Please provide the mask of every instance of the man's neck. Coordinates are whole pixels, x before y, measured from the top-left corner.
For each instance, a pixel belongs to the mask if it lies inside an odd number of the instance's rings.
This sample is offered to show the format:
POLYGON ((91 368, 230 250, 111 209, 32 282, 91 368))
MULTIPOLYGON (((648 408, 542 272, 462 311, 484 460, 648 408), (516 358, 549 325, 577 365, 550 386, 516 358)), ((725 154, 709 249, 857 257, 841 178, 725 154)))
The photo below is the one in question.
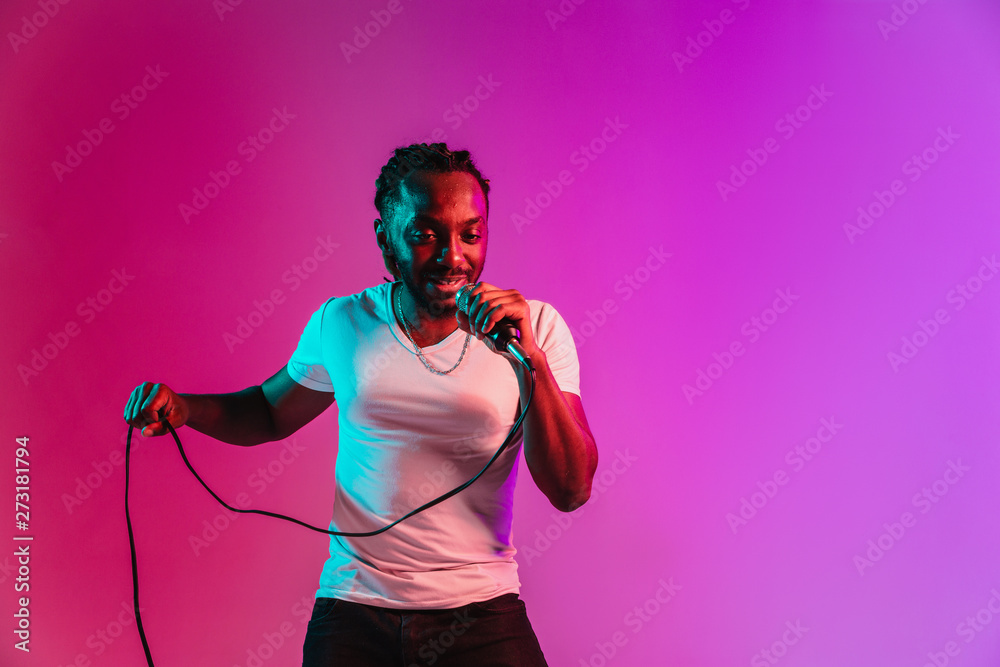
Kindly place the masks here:
POLYGON ((393 298, 393 309, 400 327, 405 331, 408 324, 409 334, 415 344, 420 347, 425 347, 436 344, 448 336, 458 328, 458 324, 453 314, 434 316, 424 308, 418 307, 404 284, 400 283, 393 288, 400 291, 393 298), (405 317, 406 323, 399 321, 400 314, 405 317), (398 310, 401 305, 402 313, 398 310))

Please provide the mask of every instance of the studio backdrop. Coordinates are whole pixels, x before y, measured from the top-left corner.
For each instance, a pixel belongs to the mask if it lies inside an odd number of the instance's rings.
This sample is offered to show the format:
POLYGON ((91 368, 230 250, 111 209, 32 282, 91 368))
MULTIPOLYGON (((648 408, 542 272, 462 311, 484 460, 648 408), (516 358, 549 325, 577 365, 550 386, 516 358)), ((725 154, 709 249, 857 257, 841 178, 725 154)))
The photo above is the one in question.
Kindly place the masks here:
MULTIPOLYGON (((144 664, 134 618, 125 505, 125 402, 139 382, 163 382, 180 392, 229 392, 260 383, 286 364, 310 315, 322 302, 379 284, 387 276, 373 232, 375 179, 396 146, 430 140, 469 150, 491 184, 488 256, 482 280, 552 304, 571 328, 581 363, 581 395, 601 456, 589 503, 561 514, 538 492, 521 460, 513 523, 522 596, 551 666, 673 665, 986 667, 1000 663, 1000 388, 1000 6, 991 0, 611 2, 600 0, 497 2, 190 0, 162 3, 72 0, 8 0, 0 8, 0 370, 3 472, 0 476, 0 665, 114 667, 144 664)), ((286 667, 296 665, 329 539, 298 526, 223 509, 189 474, 170 438, 133 439, 130 487, 144 625, 158 666, 286 667)), ((180 428, 192 465, 233 506, 278 511, 321 526, 330 520, 338 431, 336 405, 287 440, 243 449, 180 428)))

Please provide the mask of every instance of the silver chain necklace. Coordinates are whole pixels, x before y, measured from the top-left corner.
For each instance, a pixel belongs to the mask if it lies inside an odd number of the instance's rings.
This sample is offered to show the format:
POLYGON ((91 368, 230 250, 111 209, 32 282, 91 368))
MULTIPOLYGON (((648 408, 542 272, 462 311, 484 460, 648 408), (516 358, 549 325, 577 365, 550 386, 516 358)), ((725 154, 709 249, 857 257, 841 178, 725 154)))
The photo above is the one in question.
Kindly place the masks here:
POLYGON ((454 371, 461 363, 464 358, 468 347, 471 334, 467 333, 461 354, 458 360, 453 367, 447 370, 443 371, 436 368, 425 358, 420 347, 415 342, 411 334, 408 323, 403 313, 401 303, 401 292, 404 286, 401 284, 396 294, 396 304, 398 308, 400 320, 403 324, 404 332, 409 340, 414 346, 416 354, 425 367, 431 372, 437 375, 447 375, 454 371))

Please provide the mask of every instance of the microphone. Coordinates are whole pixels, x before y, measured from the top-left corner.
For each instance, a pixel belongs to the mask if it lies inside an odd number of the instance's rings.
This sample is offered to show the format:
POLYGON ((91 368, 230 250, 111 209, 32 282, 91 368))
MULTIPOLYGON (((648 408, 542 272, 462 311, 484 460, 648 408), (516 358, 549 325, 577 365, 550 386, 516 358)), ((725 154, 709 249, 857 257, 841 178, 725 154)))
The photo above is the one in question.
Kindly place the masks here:
MULTIPOLYGON (((520 344, 518 328, 507 318, 502 318, 484 338, 484 342, 491 351, 501 354, 506 352, 512 356, 528 370, 534 371, 533 363, 520 344)), ((456 295, 456 307, 468 316, 469 310, 470 293, 474 289, 474 285, 465 284, 456 295)))

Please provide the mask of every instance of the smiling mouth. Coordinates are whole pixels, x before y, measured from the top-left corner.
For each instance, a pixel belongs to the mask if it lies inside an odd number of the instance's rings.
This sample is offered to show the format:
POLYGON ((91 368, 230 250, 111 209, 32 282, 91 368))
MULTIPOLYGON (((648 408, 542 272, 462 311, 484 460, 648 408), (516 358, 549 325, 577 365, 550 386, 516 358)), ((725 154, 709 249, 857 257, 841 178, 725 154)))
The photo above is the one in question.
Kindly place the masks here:
POLYGON ((468 280, 467 276, 463 275, 458 276, 453 276, 431 277, 428 279, 430 283, 440 288, 457 289, 466 284, 468 280))

